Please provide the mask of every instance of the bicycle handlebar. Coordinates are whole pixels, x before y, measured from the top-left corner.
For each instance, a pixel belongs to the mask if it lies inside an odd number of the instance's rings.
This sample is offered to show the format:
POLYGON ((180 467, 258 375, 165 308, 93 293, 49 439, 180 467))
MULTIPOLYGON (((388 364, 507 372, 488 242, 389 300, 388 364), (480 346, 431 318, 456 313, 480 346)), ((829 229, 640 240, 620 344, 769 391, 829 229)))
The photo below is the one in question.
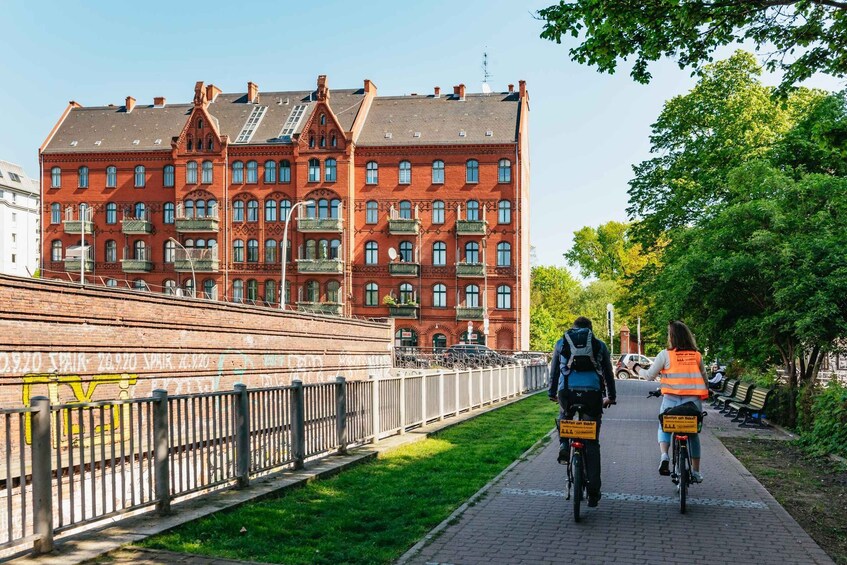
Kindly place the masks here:
POLYGON ((653 391, 649 391, 648 394, 647 398, 654 397, 658 398, 658 397, 662 396, 662 393, 660 389, 658 389, 653 391))

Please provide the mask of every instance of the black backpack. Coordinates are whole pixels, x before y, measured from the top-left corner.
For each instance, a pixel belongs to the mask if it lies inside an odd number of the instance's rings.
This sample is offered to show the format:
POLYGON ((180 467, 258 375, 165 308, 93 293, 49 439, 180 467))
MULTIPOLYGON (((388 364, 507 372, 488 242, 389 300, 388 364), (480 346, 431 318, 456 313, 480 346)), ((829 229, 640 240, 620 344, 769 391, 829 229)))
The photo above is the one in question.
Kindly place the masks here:
POLYGON ((594 371, 600 376, 601 384, 603 374, 601 365, 597 358, 600 351, 600 342, 594 336, 590 328, 573 328, 566 331, 563 336, 562 355, 568 359, 565 375, 573 371, 584 372, 594 371))

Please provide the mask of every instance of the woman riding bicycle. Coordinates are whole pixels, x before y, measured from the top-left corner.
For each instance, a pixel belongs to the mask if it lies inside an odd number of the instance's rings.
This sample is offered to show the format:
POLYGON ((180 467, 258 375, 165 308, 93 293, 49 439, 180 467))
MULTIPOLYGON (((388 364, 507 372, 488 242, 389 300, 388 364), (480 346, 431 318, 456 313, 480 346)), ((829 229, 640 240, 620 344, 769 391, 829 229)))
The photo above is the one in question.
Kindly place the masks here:
MULTIPOLYGON (((702 360, 693 335, 688 327, 681 321, 671 321, 668 327, 668 348, 660 352, 649 369, 639 371, 640 376, 653 381, 659 374, 663 399, 659 413, 688 402, 694 403, 698 411, 702 411, 702 400, 708 397, 708 380, 702 360)), ((691 456, 692 478, 694 482, 702 482, 703 478, 700 472, 701 450, 699 434, 689 434, 689 448, 691 456)), ((660 475, 670 475, 668 454, 670 439, 670 433, 663 432, 659 424, 658 437, 661 455, 659 471, 660 475)))

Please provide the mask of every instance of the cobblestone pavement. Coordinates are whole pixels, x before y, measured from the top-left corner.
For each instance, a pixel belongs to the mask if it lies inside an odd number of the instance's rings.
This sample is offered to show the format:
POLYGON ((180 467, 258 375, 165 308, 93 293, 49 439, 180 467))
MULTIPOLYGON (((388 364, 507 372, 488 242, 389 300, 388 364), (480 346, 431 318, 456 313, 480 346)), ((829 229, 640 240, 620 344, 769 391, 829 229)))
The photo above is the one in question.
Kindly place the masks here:
MULTIPOLYGON (((574 523, 571 502, 565 500, 565 467, 556 464, 557 441, 515 466, 477 502, 408 561, 419 564, 485 564, 602 563, 659 564, 732 563, 833 564, 825 553, 738 461, 728 452, 709 429, 710 422, 726 429, 727 419, 713 411, 706 419, 702 436, 704 483, 690 487, 688 512, 680 515, 675 489, 669 478, 658 475, 658 448, 656 442, 658 400, 645 398, 653 383, 626 381, 618 383, 618 404, 606 412, 601 432, 603 496, 598 509, 583 508, 583 521, 574 523)), ((556 409, 551 403, 551 421, 556 409)))

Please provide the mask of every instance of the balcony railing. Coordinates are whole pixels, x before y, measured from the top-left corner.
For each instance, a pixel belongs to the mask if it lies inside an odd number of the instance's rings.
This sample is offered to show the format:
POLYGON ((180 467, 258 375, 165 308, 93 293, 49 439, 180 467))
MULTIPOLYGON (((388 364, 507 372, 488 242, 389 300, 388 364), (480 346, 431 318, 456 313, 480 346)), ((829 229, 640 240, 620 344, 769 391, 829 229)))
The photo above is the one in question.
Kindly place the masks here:
POLYGON ((460 262, 456 264, 456 273, 458 277, 484 277, 485 273, 485 265, 481 263, 470 263, 460 262))
POLYGON ((484 309, 481 307, 470 307, 458 306, 456 309, 456 315, 457 321, 478 320, 483 320, 484 316, 484 309))
POLYGON ((122 269, 124 273, 139 273, 150 272, 153 268, 153 262, 145 259, 138 259, 131 258, 129 259, 121 259, 122 269))
POLYGON ((419 233, 420 223, 418 219, 393 218, 389 220, 389 233, 393 235, 415 235, 419 233))
POLYGON ((389 316, 395 318, 418 319, 419 305, 404 304, 402 305, 389 305, 389 316))
MULTIPOLYGON (((73 258, 68 258, 64 260, 64 266, 66 271, 71 272, 80 272, 81 265, 80 262, 81 260, 77 257, 73 258)), ((85 259, 85 272, 93 272, 95 263, 90 259, 85 259)))
POLYGON ((343 230, 343 220, 340 218, 302 218, 298 218, 298 231, 303 232, 341 233, 343 230))
POLYGON ((219 219, 215 216, 207 216, 200 218, 184 218, 175 217, 175 228, 178 233, 198 233, 219 232, 219 219))
POLYGON ((174 268, 175 272, 185 272, 190 273, 193 265, 194 272, 215 272, 219 270, 219 261, 218 259, 217 246, 209 248, 189 248, 185 250, 178 248, 175 253, 174 268))
POLYGON ((129 235, 140 235, 152 233, 153 229, 152 222, 145 218, 124 218, 122 221, 122 233, 129 235))
POLYGON ((483 220, 457 220, 456 225, 456 230, 458 235, 485 235, 486 231, 486 222, 483 220))
POLYGON ((63 220, 64 232, 66 234, 78 235, 82 233, 83 227, 85 230, 85 234, 89 235, 94 233, 94 223, 88 220, 84 221, 76 220, 63 220))
POLYGON ((297 259, 298 272, 304 274, 342 274, 344 269, 344 262, 340 259, 297 259))
POLYGON ((420 266, 418 263, 406 262, 393 262, 389 264, 389 274, 393 276, 418 276, 420 266))
POLYGON ((339 316, 343 314, 343 303, 331 302, 321 302, 299 301, 297 303, 298 310, 303 312, 335 315, 339 316))

